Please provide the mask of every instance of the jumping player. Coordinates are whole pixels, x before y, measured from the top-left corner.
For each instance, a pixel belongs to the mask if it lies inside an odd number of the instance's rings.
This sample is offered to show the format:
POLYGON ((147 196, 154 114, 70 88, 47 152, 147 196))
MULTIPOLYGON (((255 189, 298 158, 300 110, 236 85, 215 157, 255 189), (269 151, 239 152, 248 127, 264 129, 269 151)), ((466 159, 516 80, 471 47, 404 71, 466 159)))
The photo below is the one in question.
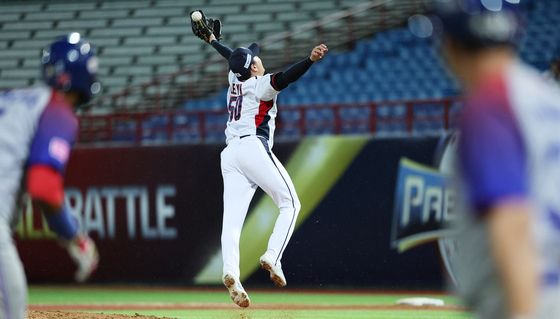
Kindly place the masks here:
POLYGON ((276 100, 279 92, 298 79, 317 61, 323 58, 329 49, 323 44, 316 46, 308 57, 281 72, 266 75, 262 61, 259 57, 259 46, 254 43, 247 48, 238 48, 233 51, 216 40, 212 33, 207 40, 228 62, 230 70, 229 75, 229 89, 227 95, 227 105, 229 116, 225 132, 227 145, 221 154, 221 167, 224 184, 224 209, 221 241, 223 258, 223 281, 228 290, 233 301, 241 307, 249 307, 250 300, 239 279, 239 240, 249 205, 257 187, 263 189, 273 200, 278 207, 280 212, 269 240, 267 250, 260 259, 261 267, 270 272, 271 279, 279 288, 287 285, 281 266, 281 258, 293 232, 300 207, 300 202, 290 176, 272 151, 277 109, 276 100))
POLYGON ((19 205, 22 193, 26 190, 35 205, 41 209, 50 229, 54 231, 59 237, 78 267, 75 278, 79 283, 85 281, 97 267, 98 255, 94 242, 86 235, 81 233, 77 221, 64 204, 63 178, 66 164, 76 137, 78 123, 73 111, 76 107, 90 100, 93 94, 99 91, 99 84, 96 80, 97 67, 97 59, 90 44, 81 39, 79 33, 73 33, 57 40, 43 50, 41 59, 43 79, 47 86, 38 87, 0 92, 0 317, 8 319, 24 319, 27 303, 27 292, 26 281, 21 262, 13 242, 12 231, 18 219, 19 205))
POLYGON ((443 29, 443 53, 450 67, 462 82, 465 89, 465 104, 460 119, 460 128, 458 175, 461 181, 461 191, 465 214, 460 214, 460 228, 457 272, 460 292, 468 306, 482 319, 560 318, 560 195, 560 92, 554 85, 544 80, 536 70, 522 63, 517 57, 515 48, 522 26, 518 2, 511 1, 453 0, 435 0, 435 15, 443 29))

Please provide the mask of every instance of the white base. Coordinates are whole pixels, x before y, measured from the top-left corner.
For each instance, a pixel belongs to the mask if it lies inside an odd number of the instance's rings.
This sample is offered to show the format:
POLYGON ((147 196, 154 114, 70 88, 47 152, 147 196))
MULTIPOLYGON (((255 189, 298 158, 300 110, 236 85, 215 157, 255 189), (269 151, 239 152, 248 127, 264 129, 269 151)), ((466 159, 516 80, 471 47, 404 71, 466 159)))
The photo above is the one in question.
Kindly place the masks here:
POLYGON ((444 306, 444 301, 440 299, 431 298, 419 297, 412 297, 410 298, 404 298, 396 301, 396 304, 402 305, 419 306, 444 306))

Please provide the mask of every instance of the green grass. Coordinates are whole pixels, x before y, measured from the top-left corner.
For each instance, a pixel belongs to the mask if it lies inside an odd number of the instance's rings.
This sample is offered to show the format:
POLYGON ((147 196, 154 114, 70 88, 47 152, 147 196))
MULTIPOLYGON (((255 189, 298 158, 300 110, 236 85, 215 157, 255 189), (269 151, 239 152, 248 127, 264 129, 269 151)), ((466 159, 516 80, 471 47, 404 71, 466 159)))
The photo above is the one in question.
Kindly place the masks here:
MULTIPOLYGON (((241 309, 233 306, 225 289, 211 290, 160 290, 139 288, 83 287, 55 287, 31 286, 29 292, 29 303, 33 305, 112 304, 129 304, 124 310, 92 310, 92 312, 153 315, 173 318, 198 319, 317 319, 321 318, 344 319, 399 319, 403 318, 426 319, 467 319, 472 317, 467 313, 461 311, 443 310, 439 311, 431 310, 403 310, 369 309, 352 310, 351 306, 389 306, 394 304, 396 300, 412 296, 408 295, 363 293, 357 294, 339 292, 327 294, 292 291, 288 290, 276 292, 268 291, 249 291, 252 305, 271 305, 270 309, 257 308, 241 309), (152 310, 134 309, 135 305, 153 304, 206 304, 210 307, 217 305, 231 306, 231 309, 178 309, 152 310), (282 305, 307 306, 317 305, 317 309, 281 309, 282 305), (321 309, 320 306, 335 306, 348 307, 345 309, 321 309)), ((444 299, 447 305, 457 305, 456 299, 449 296, 435 295, 432 297, 444 299)))
MULTIPOLYGON (((132 314, 137 313, 144 315, 163 316, 171 318, 206 319, 351 319, 451 319, 471 319, 472 317, 466 313, 455 313, 447 311, 422 311, 418 312, 406 310, 400 311, 393 310, 363 311, 327 311, 321 310, 289 311, 285 310, 281 311, 257 310, 245 310, 218 311, 214 310, 194 311, 183 311, 177 310, 171 311, 168 310, 164 311, 138 311, 134 312, 128 311, 111 311, 110 313, 132 314)), ((106 310, 102 313, 109 313, 106 310)))

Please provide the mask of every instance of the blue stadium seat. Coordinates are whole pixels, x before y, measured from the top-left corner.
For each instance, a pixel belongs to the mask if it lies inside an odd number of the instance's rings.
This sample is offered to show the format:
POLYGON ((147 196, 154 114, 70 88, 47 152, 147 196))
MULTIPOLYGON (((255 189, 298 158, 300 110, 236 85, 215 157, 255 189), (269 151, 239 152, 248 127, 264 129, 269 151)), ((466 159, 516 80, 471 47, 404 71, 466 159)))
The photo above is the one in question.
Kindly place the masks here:
POLYGON ((206 114, 205 120, 206 134, 206 140, 210 142, 223 143, 225 140, 225 136, 224 131, 227 120, 228 114, 206 114))
MULTIPOLYGON (((447 68, 439 53, 437 39, 421 39, 414 36, 405 27, 377 33, 374 37, 356 42, 353 51, 332 53, 325 59, 316 65, 305 75, 303 80, 285 89, 279 100, 281 105, 327 105, 331 104, 362 105, 372 102, 439 99, 458 95, 461 89, 460 85, 447 68)), ((522 58, 540 69, 548 68, 550 61, 560 48, 560 30, 557 26, 560 22, 560 1, 552 0, 543 0, 534 2, 532 11, 528 12, 528 27, 527 34, 520 47, 522 58)), ((380 105, 375 111, 380 120, 378 131, 390 134, 400 134, 406 130, 405 120, 407 112, 407 105, 380 105)), ((413 115, 421 123, 414 127, 415 132, 437 132, 443 129, 443 108, 439 105, 418 104, 414 106, 413 115), (431 118, 422 123, 422 117, 431 118)), ((342 129, 344 133, 368 132, 368 125, 357 124, 355 120, 369 118, 369 108, 351 107, 347 106, 341 109, 342 129)), ((327 115, 323 115, 315 110, 309 110, 305 120, 318 122, 332 119, 327 115)), ((297 112, 288 112, 280 111, 280 117, 293 121, 298 119, 297 112)), ((314 126, 309 130, 316 134, 325 133, 319 128, 314 126)), ((450 113, 454 116, 460 107, 454 105, 450 113)), ((297 128, 289 128, 291 134, 298 134, 297 128)))
POLYGON ((390 115, 395 118, 403 118, 405 117, 407 113, 407 109, 406 105, 400 104, 398 105, 394 105, 390 107, 390 115))
POLYGON ((391 107, 389 106, 385 106, 381 105, 377 107, 376 112, 378 117, 383 118, 387 118, 391 116, 391 107))
POLYGON ((169 117, 165 115, 153 115, 141 121, 143 137, 142 138, 143 141, 158 142, 163 142, 168 140, 169 136, 167 129, 167 126, 169 122, 169 117))
POLYGON ((133 120, 118 120, 114 123, 112 123, 112 131, 113 129, 112 137, 112 141, 119 142, 131 142, 135 141, 136 137, 137 122, 133 120))
POLYGON ((277 102, 280 107, 283 105, 290 106, 294 106, 299 104, 299 101, 297 97, 293 94, 288 94, 284 92, 284 94, 280 95, 277 102))
POLYGON ((305 113, 305 122, 307 133, 311 135, 331 134, 334 133, 334 114, 332 109, 308 109, 305 113))
POLYGON ((340 118, 342 122, 341 129, 343 134, 362 134, 369 133, 370 128, 369 127, 370 110, 369 107, 345 107, 340 109, 340 118))
POLYGON ((171 138, 172 142, 184 142, 188 143, 195 142, 199 142, 201 138, 200 134, 199 121, 198 115, 176 114, 173 120, 173 134, 171 138))
POLYGON ((313 97, 310 96, 306 94, 304 95, 300 95, 299 97, 300 103, 297 104, 301 105, 309 105, 313 104, 313 97))
POLYGON ((295 111, 287 109, 283 109, 278 111, 279 116, 283 122, 294 122, 299 121, 301 117, 301 113, 298 111, 297 110, 295 111))

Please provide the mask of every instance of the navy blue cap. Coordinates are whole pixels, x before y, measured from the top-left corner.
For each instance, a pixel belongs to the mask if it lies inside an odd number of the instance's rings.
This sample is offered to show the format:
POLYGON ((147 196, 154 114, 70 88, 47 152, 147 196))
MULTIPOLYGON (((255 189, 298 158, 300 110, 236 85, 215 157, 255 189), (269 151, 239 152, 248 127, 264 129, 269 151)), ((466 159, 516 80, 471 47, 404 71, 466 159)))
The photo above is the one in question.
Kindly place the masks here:
POLYGON ((100 84, 97 80, 96 76, 98 71, 98 61, 93 48, 90 43, 83 39, 79 33, 74 32, 61 37, 42 50, 41 62, 42 66, 42 78, 47 85, 62 91, 74 91, 80 93, 83 103, 89 101, 92 96, 100 92, 100 84))
POLYGON ((443 28, 443 32, 452 38, 459 40, 471 47, 484 47, 496 45, 511 44, 515 44, 520 38, 522 29, 521 9, 520 0, 436 0, 434 3, 434 14, 440 21, 443 28))
POLYGON ((519 0, 431 0, 431 13, 429 17, 421 15, 415 15, 409 18, 409 28, 412 33, 421 37, 428 37, 434 34, 443 34, 462 43, 467 47, 474 48, 479 48, 498 45, 513 45, 519 41, 524 28, 522 16, 522 6, 519 0))
POLYGON ((253 58, 261 52, 257 43, 253 43, 247 48, 241 47, 234 50, 230 56, 228 61, 230 69, 238 79, 242 81, 246 80, 251 77, 250 67, 253 61, 253 58))

